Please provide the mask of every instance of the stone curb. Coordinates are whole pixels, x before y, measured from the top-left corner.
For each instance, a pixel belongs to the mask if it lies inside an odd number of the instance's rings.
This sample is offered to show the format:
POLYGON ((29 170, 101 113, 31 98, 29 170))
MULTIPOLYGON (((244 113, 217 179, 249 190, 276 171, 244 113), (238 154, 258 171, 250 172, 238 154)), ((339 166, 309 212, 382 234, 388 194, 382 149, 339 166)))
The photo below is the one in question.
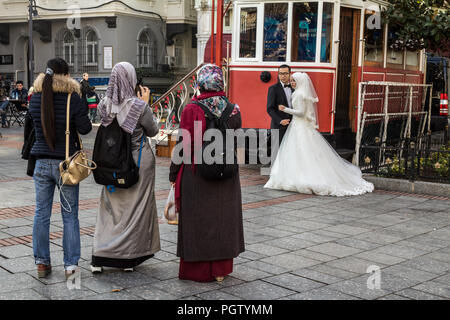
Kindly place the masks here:
POLYGON ((450 184, 437 183, 418 181, 413 182, 406 180, 387 178, 377 177, 373 175, 364 175, 364 179, 374 184, 375 188, 378 189, 390 191, 394 191, 417 194, 423 194, 428 195, 445 197, 450 198, 450 184))

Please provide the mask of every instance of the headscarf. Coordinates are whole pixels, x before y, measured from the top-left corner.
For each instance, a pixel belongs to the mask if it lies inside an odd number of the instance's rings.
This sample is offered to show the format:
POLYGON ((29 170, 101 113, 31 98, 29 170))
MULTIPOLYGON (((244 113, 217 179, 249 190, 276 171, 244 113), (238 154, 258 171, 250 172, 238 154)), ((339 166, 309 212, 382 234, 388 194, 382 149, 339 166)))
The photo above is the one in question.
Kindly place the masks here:
POLYGON ((201 100, 201 95, 199 101, 205 105, 209 107, 210 111, 219 118, 224 110, 227 106, 228 102, 227 98, 224 95, 224 81, 222 69, 216 65, 212 64, 207 64, 199 70, 197 79, 199 88, 202 93, 209 92, 216 92, 223 95, 219 95, 202 99, 201 100))
POLYGON ((135 93, 135 88, 137 84, 137 77, 135 69, 129 62, 122 62, 115 65, 112 71, 105 98, 104 97, 98 106, 98 110, 101 117, 103 126, 108 126, 116 118, 122 129, 129 133, 133 133, 144 108, 146 103, 138 98, 135 93))
POLYGON ((296 88, 292 96, 292 100, 296 105, 303 104, 305 105, 306 111, 305 117, 315 128, 319 128, 318 115, 317 108, 317 104, 319 100, 313 84, 310 78, 307 73, 297 72, 292 75, 292 76, 296 82, 296 88))

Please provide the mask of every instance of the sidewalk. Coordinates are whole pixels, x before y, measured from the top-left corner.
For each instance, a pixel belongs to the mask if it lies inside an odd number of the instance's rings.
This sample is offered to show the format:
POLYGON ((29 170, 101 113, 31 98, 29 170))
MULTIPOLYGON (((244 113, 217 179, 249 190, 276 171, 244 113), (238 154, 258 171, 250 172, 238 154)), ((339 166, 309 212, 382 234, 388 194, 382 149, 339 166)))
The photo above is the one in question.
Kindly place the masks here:
MULTIPOLYGON (((252 167, 241 167, 241 175, 246 251, 235 262, 234 272, 222 284, 214 283, 201 284, 178 279, 178 259, 176 255, 177 227, 160 223, 162 250, 130 274, 114 269, 106 269, 103 274, 93 276, 89 268, 100 189, 91 176, 80 188, 80 224, 82 236, 81 289, 68 290, 63 271, 62 228, 58 194, 56 195, 51 227, 51 245, 53 272, 48 279, 38 279, 35 269, 31 239, 34 209, 34 182, 26 176, 26 162, 19 158, 23 140, 22 128, 1 129, 4 138, 0 140, 0 299, 249 299, 450 299, 450 202, 448 198, 380 191, 359 197, 343 198, 321 197, 262 189, 267 177, 259 175, 259 170, 252 167), (366 272, 371 265, 381 268, 381 289, 368 289, 368 279, 375 276, 366 272)), ((161 216, 170 186, 168 180, 169 163, 167 159, 157 158, 156 183, 158 212, 161 216)), ((90 152, 96 136, 94 132, 82 140, 90 152)))

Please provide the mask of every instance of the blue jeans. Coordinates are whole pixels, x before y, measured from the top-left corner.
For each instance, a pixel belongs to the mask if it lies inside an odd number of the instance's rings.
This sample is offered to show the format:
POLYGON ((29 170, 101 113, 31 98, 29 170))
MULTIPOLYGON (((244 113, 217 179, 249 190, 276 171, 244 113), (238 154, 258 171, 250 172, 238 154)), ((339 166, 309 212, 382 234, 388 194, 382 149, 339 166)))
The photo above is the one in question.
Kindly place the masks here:
POLYGON ((79 185, 75 186, 64 186, 59 188, 59 180, 60 176, 59 169, 59 164, 62 160, 44 159, 39 159, 36 163, 34 174, 35 187, 36 191, 36 207, 33 230, 33 249, 36 264, 51 265, 50 252, 50 222, 54 192, 57 185, 60 190, 61 212, 63 220, 63 239, 64 261, 65 267, 78 265, 80 257, 80 231, 78 215, 79 197, 79 185))
MULTIPOLYGON (((9 105, 9 101, 4 101, 0 106, 0 110, 6 111, 7 106, 9 105)), ((1 115, 1 124, 4 125, 6 124, 6 113, 1 115)))

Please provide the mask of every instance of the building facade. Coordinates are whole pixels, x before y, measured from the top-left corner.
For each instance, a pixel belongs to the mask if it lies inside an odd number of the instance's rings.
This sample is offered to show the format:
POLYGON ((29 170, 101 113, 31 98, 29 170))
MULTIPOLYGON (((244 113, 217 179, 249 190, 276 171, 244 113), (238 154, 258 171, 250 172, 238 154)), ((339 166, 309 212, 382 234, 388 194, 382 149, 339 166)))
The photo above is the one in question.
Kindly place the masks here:
POLYGON ((30 75, 28 47, 29 46, 28 11, 29 1, 9 0, 1 0, 0 5, 0 54, 1 58, 0 73, 13 80, 22 80, 27 83, 45 68, 47 60, 52 57, 62 57, 69 63, 71 75, 76 78, 80 78, 84 72, 88 72, 93 85, 101 86, 107 84, 112 67, 118 62, 127 61, 136 66, 139 78, 145 78, 145 84, 150 86, 154 91, 163 91, 174 82, 178 70, 193 68, 196 62, 189 58, 196 55, 196 48, 192 45, 195 34, 196 14, 191 0, 155 1, 132 0, 125 3, 105 1, 74 1, 38 0, 35 7, 33 37, 35 64, 35 75, 30 75))

